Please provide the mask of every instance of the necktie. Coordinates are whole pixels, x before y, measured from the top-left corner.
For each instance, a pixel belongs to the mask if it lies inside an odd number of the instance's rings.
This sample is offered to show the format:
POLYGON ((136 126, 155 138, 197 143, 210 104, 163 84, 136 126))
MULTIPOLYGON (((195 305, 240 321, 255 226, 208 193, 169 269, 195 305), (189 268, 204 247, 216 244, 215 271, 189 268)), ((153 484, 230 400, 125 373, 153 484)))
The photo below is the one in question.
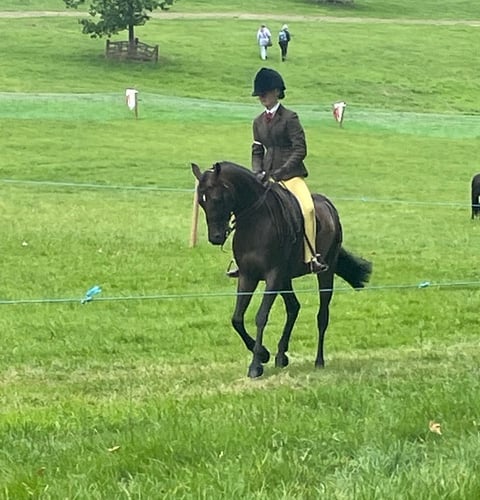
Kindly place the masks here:
POLYGON ((265 119, 267 123, 270 123, 273 118, 274 114, 270 112, 265 112, 265 119))

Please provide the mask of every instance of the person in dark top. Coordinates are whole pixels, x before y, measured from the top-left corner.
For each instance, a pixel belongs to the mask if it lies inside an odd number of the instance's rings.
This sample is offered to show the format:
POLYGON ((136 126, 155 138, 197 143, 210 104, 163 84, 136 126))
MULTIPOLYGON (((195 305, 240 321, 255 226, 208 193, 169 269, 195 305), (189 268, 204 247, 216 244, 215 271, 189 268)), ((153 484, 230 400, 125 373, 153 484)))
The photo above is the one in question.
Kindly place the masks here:
MULTIPOLYGON (((254 87, 252 95, 258 97, 265 110, 253 120, 252 169, 262 183, 271 180, 280 183, 296 197, 301 207, 305 222, 304 262, 310 267, 310 271, 314 273, 324 272, 329 268, 315 249, 316 221, 313 199, 304 179, 308 176, 308 172, 303 161, 307 154, 307 149, 304 130, 298 117, 297 113, 284 107, 279 101, 285 97, 286 87, 281 76, 277 71, 267 68, 261 68, 256 75, 254 81, 254 87)), ((228 276, 235 277, 239 273, 234 269, 227 272, 228 276)))
POLYGON ((289 32, 288 27, 285 23, 281 29, 278 36, 278 43, 280 47, 281 51, 281 55, 282 61, 285 61, 287 56, 288 48, 289 43, 291 39, 291 36, 289 32))

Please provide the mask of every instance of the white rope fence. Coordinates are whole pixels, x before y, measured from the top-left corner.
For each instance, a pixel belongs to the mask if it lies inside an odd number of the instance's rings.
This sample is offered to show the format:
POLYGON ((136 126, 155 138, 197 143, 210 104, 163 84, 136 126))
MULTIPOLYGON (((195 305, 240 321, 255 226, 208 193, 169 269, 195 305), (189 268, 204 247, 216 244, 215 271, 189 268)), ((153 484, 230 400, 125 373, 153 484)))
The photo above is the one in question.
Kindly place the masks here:
MULTIPOLYGON (((109 190, 151 192, 194 193, 194 188, 167 187, 163 186, 143 186, 121 185, 115 185, 91 183, 84 183, 53 181, 46 181, 22 179, 0 179, 0 184, 13 185, 33 186, 61 188, 70 188, 100 190, 109 190)), ((386 198, 378 198, 365 196, 357 197, 351 197, 335 196, 329 196, 332 200, 367 203, 396 204, 426 206, 432 206, 436 207, 441 206, 463 208, 471 208, 471 203, 450 201, 429 201, 407 200, 398 200, 386 198)))

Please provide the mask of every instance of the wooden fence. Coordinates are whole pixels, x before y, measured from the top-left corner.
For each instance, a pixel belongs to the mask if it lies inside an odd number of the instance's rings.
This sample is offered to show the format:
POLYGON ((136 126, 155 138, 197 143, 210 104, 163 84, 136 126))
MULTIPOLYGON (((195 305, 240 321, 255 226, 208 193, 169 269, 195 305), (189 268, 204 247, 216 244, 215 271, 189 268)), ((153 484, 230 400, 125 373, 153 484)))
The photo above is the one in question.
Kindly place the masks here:
POLYGON ((134 44, 130 45, 128 41, 113 42, 107 39, 106 42, 106 47, 105 56, 110 59, 125 60, 151 61, 156 62, 158 61, 158 45, 151 46, 136 40, 134 44))

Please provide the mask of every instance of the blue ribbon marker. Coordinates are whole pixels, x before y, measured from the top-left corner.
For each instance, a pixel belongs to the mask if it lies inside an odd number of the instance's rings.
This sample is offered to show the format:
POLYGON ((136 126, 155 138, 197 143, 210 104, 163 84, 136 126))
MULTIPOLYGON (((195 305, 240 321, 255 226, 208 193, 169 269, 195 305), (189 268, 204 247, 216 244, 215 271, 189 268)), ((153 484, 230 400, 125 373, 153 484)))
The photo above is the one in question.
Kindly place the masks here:
POLYGON ((418 286, 418 288, 424 288, 428 287, 431 283, 428 281, 424 281, 426 282, 421 282, 418 286))
POLYGON ((101 293, 102 289, 98 286, 93 286, 93 287, 89 289, 86 293, 84 298, 81 300, 81 304, 84 304, 89 302, 93 300, 94 296, 100 293, 101 293))

